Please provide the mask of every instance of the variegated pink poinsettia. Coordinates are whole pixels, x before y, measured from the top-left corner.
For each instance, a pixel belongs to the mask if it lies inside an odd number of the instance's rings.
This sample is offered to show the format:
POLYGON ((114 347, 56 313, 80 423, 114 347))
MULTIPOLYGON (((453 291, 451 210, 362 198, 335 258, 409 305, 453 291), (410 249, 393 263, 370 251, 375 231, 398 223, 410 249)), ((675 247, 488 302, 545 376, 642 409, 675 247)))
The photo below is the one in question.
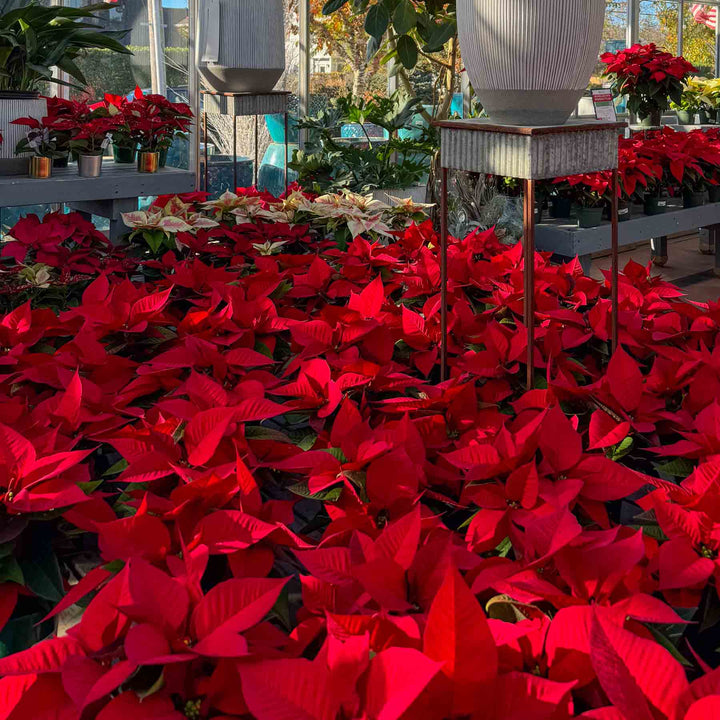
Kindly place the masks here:
POLYGON ((146 209, 122 214, 123 222, 135 231, 151 231, 160 230, 168 234, 176 234, 182 232, 193 232, 199 229, 217 228, 218 224, 215 220, 193 211, 193 205, 182 202, 178 197, 175 197, 162 207, 153 205, 146 209))

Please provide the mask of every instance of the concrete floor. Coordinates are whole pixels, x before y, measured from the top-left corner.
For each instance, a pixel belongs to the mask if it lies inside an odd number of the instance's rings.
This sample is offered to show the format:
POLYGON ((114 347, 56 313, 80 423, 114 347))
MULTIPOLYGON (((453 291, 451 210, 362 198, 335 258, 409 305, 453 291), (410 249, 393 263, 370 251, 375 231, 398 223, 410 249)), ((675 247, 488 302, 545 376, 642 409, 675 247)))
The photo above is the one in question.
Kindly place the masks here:
MULTIPOLYGON (((653 272, 676 285, 686 292, 689 299, 700 302, 717 301, 720 297, 720 278, 714 275, 714 255, 703 255, 698 250, 698 235, 677 239, 668 239, 668 261, 664 267, 654 267, 653 272)), ((650 246, 649 242, 641 247, 619 253, 619 266, 621 270, 628 261, 632 260, 646 266, 650 260, 650 246)), ((590 275, 598 279, 602 278, 601 270, 610 268, 611 261, 609 256, 593 259, 590 275)))

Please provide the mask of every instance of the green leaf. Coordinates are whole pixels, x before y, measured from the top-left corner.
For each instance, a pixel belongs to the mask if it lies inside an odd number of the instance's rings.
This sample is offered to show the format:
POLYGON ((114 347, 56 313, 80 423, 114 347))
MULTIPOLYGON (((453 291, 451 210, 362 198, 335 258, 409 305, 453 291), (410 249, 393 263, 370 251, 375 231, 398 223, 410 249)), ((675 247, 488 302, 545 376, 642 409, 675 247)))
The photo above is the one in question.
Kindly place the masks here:
POLYGON ((661 464, 657 464, 656 468, 658 472, 675 477, 680 477, 685 478, 692 473, 695 468, 694 463, 686 458, 677 458, 661 464))
POLYGON ((403 35, 407 33, 415 27, 417 22, 417 15, 411 0, 400 0, 393 15, 393 24, 396 34, 403 35))
POLYGON ((309 486, 307 481, 302 481, 287 487, 290 491, 305 498, 315 500, 326 502, 335 502, 339 500, 343 490, 342 483, 316 493, 310 493, 309 486))
POLYGON ((381 2, 372 6, 368 12, 365 22, 365 30, 367 34, 375 38, 379 41, 387 30, 390 21, 390 17, 386 8, 381 2))
POLYGON ((339 448, 326 448, 322 451, 327 452, 337 459, 341 463, 347 463, 348 461, 342 450, 339 448))
POLYGON ((102 478, 118 474, 125 470, 129 465, 128 461, 123 458, 121 458, 103 473, 102 478))
POLYGON ((349 0, 329 0, 325 4, 322 9, 322 14, 327 16, 338 10, 344 6, 349 0))
POLYGON ((413 69, 417 63, 418 53, 418 49, 414 40, 408 35, 403 35, 397 39, 397 48, 398 58, 402 64, 407 69, 413 69))
POLYGON ((688 661, 678 650, 669 638, 661 631, 652 625, 646 624, 646 628, 651 632, 657 642, 663 647, 682 665, 686 667, 693 667, 693 664, 688 661))
POLYGON ((456 34, 457 30, 455 21, 450 21, 442 24, 434 26, 431 32, 428 40, 423 50, 428 53, 439 52, 452 37, 456 34))
POLYGON ((0 582, 14 582, 20 585, 24 585, 24 578, 23 573, 15 557, 11 555, 1 558, 0 561, 0 582))
POLYGON ((64 593, 60 571, 56 556, 51 552, 42 557, 26 558, 21 560, 20 564, 24 578, 24 584, 37 596, 55 603, 59 602, 63 597, 64 593))
POLYGON ((633 445, 633 438, 628 436, 619 443, 611 448, 609 452, 609 456, 611 460, 616 461, 629 453, 633 445))

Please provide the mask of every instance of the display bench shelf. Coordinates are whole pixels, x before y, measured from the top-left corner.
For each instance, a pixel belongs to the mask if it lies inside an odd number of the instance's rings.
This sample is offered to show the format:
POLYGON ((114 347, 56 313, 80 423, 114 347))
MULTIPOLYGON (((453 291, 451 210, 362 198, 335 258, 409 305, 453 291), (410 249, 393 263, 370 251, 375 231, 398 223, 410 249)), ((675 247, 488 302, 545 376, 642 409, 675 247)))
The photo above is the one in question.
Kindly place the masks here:
POLYGON ((139 173, 133 164, 117 164, 105 161, 100 178, 80 178, 75 164, 65 168, 55 168, 50 179, 34 179, 23 176, 0 176, 0 207, 12 207, 33 204, 47 204, 66 203, 79 212, 108 218, 110 222, 110 237, 115 238, 124 230, 120 214, 136 209, 138 197, 190 192, 195 189, 195 174, 186 170, 168 167, 159 169, 157 173, 139 173))
MULTIPOLYGON (((651 216, 646 215, 634 216, 628 220, 618 224, 618 242, 620 247, 650 239, 654 261, 661 266, 667 258, 667 235, 708 228, 712 242, 720 229, 720 203, 711 203, 698 207, 685 209, 680 205, 669 205, 665 213, 651 216)), ((554 220, 536 225, 536 246, 539 250, 548 251, 565 258, 572 258, 577 256, 585 269, 589 269, 592 254, 611 250, 611 225, 608 221, 595 228, 581 228, 564 220, 554 220)), ((716 257, 716 272, 720 265, 720 252, 716 257)))

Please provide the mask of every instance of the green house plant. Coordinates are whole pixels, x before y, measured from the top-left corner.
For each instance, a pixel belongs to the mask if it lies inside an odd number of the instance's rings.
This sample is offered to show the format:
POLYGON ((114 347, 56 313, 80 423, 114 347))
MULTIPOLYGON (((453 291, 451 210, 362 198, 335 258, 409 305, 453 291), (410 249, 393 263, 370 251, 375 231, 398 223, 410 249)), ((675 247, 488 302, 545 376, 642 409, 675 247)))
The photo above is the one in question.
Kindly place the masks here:
POLYGON ((85 79, 76 62, 86 51, 96 48, 104 48, 115 52, 130 54, 120 41, 124 31, 108 31, 98 28, 99 12, 114 7, 110 4, 100 3, 77 8, 56 5, 44 6, 33 0, 28 4, 0 16, 0 126, 7 130, 6 141, 0 151, 0 174, 22 174, 27 171, 27 157, 14 157, 14 150, 23 134, 22 128, 11 126, 11 121, 19 117, 45 117, 47 112, 46 100, 40 98, 40 92, 49 82, 81 87, 85 84, 85 79), (53 77, 53 69, 63 71, 71 80, 66 81, 53 77))
POLYGON ((328 108, 311 117, 301 118, 297 127, 309 130, 309 140, 305 151, 296 151, 288 167, 298 172, 298 183, 305 188, 318 193, 334 192, 345 189, 362 193, 373 193, 382 197, 387 190, 392 195, 412 196, 417 201, 424 201, 426 177, 429 171, 431 158, 437 147, 434 130, 426 127, 417 128, 413 123, 421 104, 419 99, 408 100, 404 94, 397 92, 389 98, 375 96, 368 100, 354 98, 350 95, 339 98, 328 108), (357 124, 365 136, 360 138, 340 138, 342 125, 357 124), (387 138, 372 137, 366 130, 370 123, 386 130, 387 138), (412 136, 400 138, 401 131, 413 128, 412 136))

